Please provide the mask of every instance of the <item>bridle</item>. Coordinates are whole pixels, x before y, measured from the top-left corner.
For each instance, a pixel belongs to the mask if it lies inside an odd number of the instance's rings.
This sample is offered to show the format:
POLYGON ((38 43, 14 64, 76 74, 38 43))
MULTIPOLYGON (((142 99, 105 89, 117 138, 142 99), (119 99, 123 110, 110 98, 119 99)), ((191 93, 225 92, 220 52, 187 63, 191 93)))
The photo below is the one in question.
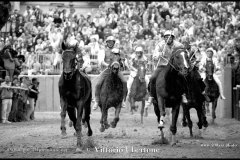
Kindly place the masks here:
MULTIPOLYGON (((71 66, 71 72, 67 73, 63 70, 63 74, 65 79, 67 80, 71 80, 77 69, 76 70, 76 66, 79 61, 76 56, 72 59, 74 62, 71 66)), ((64 52, 68 51, 69 52, 73 52, 73 50, 67 49, 69 50, 65 50, 63 53, 64 55, 64 52)), ((65 54, 67 54, 66 52, 65 54)))
MULTIPOLYGON (((190 73, 188 72, 183 72, 182 68, 181 67, 177 65, 177 67, 174 66, 171 62, 172 62, 174 57, 176 54, 175 54, 171 56, 170 60, 168 60, 161 55, 162 58, 167 61, 170 66, 176 71, 180 73, 185 76, 186 76, 190 73)), ((178 50, 182 50, 184 49, 180 49, 180 48, 175 51, 176 53, 178 50)))

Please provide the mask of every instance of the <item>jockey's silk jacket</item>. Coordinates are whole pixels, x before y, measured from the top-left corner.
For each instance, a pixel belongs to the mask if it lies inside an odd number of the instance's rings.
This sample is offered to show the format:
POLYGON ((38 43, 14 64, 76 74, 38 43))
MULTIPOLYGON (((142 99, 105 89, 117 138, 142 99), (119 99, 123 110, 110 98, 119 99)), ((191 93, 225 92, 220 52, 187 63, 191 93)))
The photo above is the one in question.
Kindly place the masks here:
POLYGON ((130 71, 130 75, 134 77, 138 74, 137 73, 133 68, 134 67, 136 69, 138 69, 138 65, 141 63, 144 63, 145 65, 149 62, 148 61, 147 57, 143 54, 141 58, 138 58, 138 57, 134 52, 131 56, 130 63, 129 61, 130 71))
POLYGON ((171 45, 167 45, 165 41, 164 40, 162 41, 156 45, 153 55, 153 57, 156 57, 159 61, 158 67, 159 66, 164 66, 168 64, 168 62, 170 59, 172 51, 176 48, 184 48, 184 45, 183 44, 179 42, 174 40, 172 44, 171 45))
POLYGON ((147 57, 144 55, 143 54, 141 58, 138 58, 138 57, 135 53, 131 55, 131 57, 130 64, 128 64, 132 67, 136 68, 137 70, 139 63, 143 63, 147 64, 148 60, 147 62, 147 57))

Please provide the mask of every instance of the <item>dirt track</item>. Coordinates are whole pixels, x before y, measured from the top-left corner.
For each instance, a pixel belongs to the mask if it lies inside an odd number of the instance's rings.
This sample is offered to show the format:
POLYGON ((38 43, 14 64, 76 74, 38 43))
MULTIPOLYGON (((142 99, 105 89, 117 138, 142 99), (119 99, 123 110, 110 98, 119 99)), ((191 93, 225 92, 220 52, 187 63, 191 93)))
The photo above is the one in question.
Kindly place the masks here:
MULTIPOLYGON (((0 145, 0 158, 240 158, 240 122, 232 119, 217 119, 215 125, 210 125, 203 135, 203 139, 189 137, 189 132, 188 128, 183 128, 178 122, 178 130, 177 134, 178 144, 172 147, 170 144, 154 144, 159 138, 160 132, 157 127, 156 117, 151 108, 148 117, 144 117, 144 124, 140 125, 140 116, 139 111, 133 115, 130 115, 127 109, 122 109, 120 116, 120 121, 115 129, 110 128, 102 133, 99 131, 100 123, 100 114, 99 110, 92 113, 91 118, 91 124, 93 132, 91 143, 87 143, 87 138, 86 134, 87 130, 83 126, 83 141, 85 148, 86 148, 82 154, 75 154, 76 141, 76 137, 73 135, 74 131, 73 127, 69 128, 67 124, 67 131, 68 135, 66 139, 62 139, 60 135, 60 116, 58 112, 36 112, 36 120, 29 122, 21 122, 9 124, 0 124, 0 145)), ((195 110, 190 110, 193 114, 191 115, 194 126, 194 135, 197 131, 196 126, 197 119, 195 110)), ((109 112, 109 121, 113 120, 113 111, 112 108, 109 112)), ((167 138, 169 134, 169 120, 165 132, 167 138)), ((208 121, 210 121, 210 117, 208 115, 208 121)))

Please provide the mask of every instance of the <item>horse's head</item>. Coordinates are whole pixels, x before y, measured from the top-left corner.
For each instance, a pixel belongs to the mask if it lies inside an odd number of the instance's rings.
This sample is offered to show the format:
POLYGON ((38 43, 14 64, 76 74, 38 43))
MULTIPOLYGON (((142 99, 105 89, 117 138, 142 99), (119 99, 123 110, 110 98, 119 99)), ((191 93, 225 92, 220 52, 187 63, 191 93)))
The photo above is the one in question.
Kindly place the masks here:
POLYGON ((63 69, 63 73, 64 77, 66 80, 70 80, 72 77, 76 69, 75 70, 76 66, 76 53, 74 51, 70 50, 66 50, 64 51, 63 51, 62 55, 63 69))
POLYGON ((146 71, 146 67, 144 63, 140 63, 138 67, 137 77, 139 78, 140 82, 144 82, 145 80, 146 71))
POLYGON ((206 71, 206 76, 207 80, 212 81, 213 80, 214 66, 212 61, 208 61, 206 64, 206 69, 205 73, 206 71))
POLYGON ((110 68, 112 73, 114 74, 118 74, 118 73, 120 69, 120 63, 116 61, 115 61, 111 64, 111 68, 110 68))
POLYGON ((178 49, 177 49, 172 52, 172 56, 170 60, 169 65, 171 65, 171 67, 177 71, 182 75, 185 76, 189 73, 190 63, 187 51, 184 49, 180 48, 178 49))

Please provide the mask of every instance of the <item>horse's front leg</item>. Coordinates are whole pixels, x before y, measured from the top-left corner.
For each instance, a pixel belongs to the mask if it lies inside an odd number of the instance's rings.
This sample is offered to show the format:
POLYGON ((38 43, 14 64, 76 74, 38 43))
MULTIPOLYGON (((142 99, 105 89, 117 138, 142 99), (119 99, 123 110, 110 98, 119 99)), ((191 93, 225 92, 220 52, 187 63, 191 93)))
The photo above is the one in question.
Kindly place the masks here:
POLYGON ((171 137, 171 143, 172 147, 174 145, 176 145, 176 139, 177 125, 177 121, 179 113, 180 105, 175 105, 177 106, 173 106, 172 111, 172 123, 170 127, 170 130, 172 134, 171 137))
POLYGON ((183 106, 183 114, 185 118, 185 122, 187 118, 187 121, 189 121, 184 123, 188 123, 187 124, 189 128, 190 133, 190 137, 193 137, 192 125, 193 126, 190 115, 190 108, 187 107, 189 106, 183 106))
POLYGON ((115 128, 119 120, 119 116, 121 109, 122 104, 120 103, 115 109, 115 117, 111 123, 110 123, 112 128, 115 128))
POLYGON ((76 152, 81 153, 82 151, 82 138, 81 140, 82 134, 82 123, 81 125, 82 120, 82 116, 83 112, 84 104, 82 101, 78 101, 80 102, 77 102, 77 119, 76 126, 77 142, 77 147, 76 152))
POLYGON ((66 137, 67 133, 66 132, 65 119, 66 117, 67 105, 63 98, 61 96, 60 98, 61 112, 60 114, 61 118, 61 124, 60 128, 61 132, 63 138, 66 137))
POLYGON ((163 129, 164 127, 164 122, 165 124, 164 118, 165 120, 165 113, 166 115, 165 110, 165 106, 163 97, 162 97, 158 95, 158 99, 157 97, 158 101, 158 106, 160 113, 160 119, 158 127, 159 129, 163 129))

